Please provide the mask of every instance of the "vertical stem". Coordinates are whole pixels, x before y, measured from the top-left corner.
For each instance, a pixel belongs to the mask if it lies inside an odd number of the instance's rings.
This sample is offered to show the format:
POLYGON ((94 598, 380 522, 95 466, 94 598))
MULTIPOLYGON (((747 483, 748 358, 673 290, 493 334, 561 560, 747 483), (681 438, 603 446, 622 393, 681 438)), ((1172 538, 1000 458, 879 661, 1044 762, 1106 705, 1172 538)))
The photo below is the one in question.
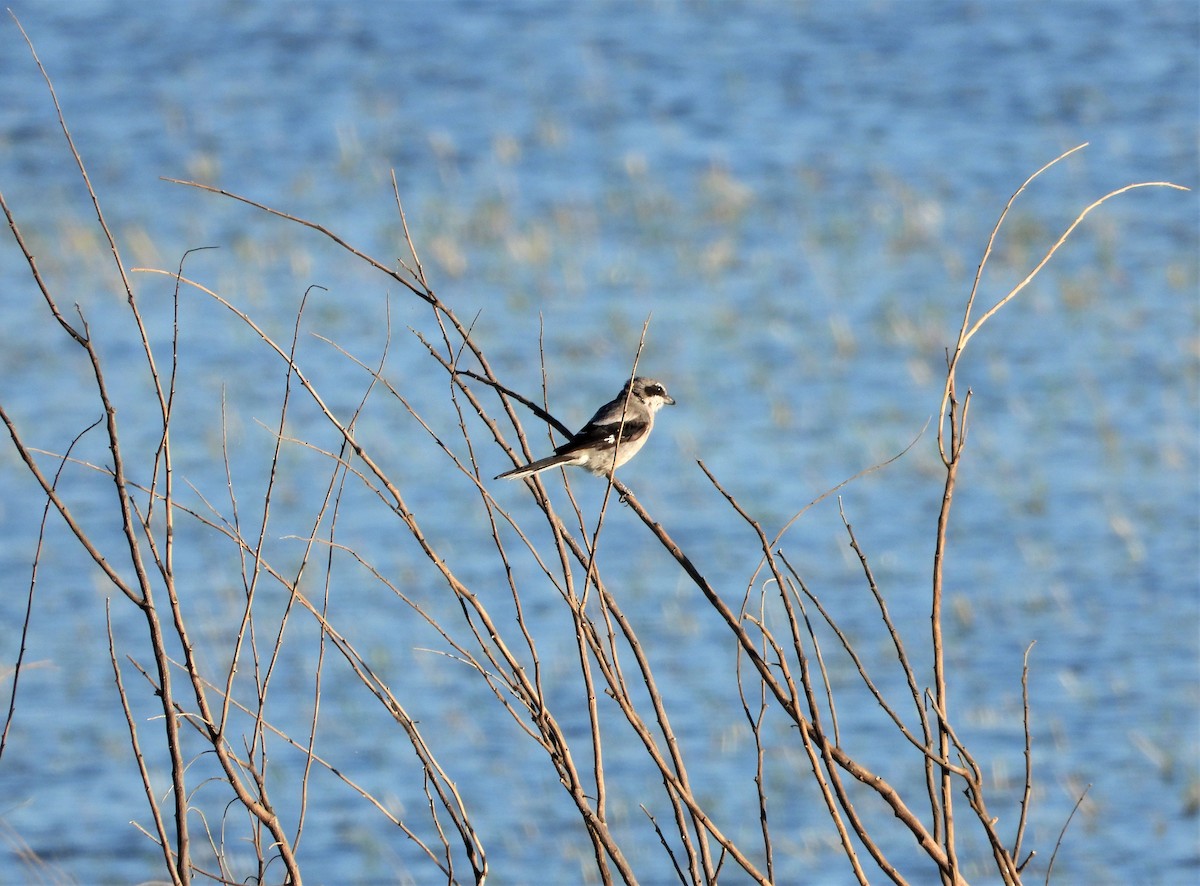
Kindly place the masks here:
MULTIPOLYGON (((938 522, 934 567, 931 621, 934 662, 934 696, 939 710, 946 712, 948 702, 945 675, 942 627, 943 571, 946 535, 958 463, 956 456, 949 462, 938 522)), ((935 822, 935 828, 940 825, 942 840, 950 866, 950 871, 943 879, 952 884, 957 878, 953 813, 953 797, 950 772, 942 766, 940 792, 940 821, 935 822)), ((949 759, 951 742, 943 719, 938 717, 938 755, 941 760, 949 759)))
MULTIPOLYGON (((934 678, 934 698, 938 712, 938 755, 940 760, 948 760, 953 744, 948 725, 948 697, 945 673, 942 621, 944 590, 944 567, 947 531, 960 457, 965 438, 966 414, 970 399, 970 391, 961 407, 955 393, 953 361, 949 369, 947 392, 950 439, 942 457, 947 471, 938 520, 932 582, 931 622, 934 678)), ((935 789, 932 779, 929 786, 935 817, 935 837, 940 835, 948 864, 942 875, 943 883, 960 884, 955 846, 952 773, 942 765, 940 775, 940 790, 935 789)))

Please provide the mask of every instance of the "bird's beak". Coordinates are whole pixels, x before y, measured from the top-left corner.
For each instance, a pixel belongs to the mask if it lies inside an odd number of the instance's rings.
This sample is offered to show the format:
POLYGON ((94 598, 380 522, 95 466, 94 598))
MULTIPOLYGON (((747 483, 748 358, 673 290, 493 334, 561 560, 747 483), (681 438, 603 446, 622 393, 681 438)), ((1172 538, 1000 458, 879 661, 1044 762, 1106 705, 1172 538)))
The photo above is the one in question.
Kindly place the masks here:
POLYGON ((665 396, 664 401, 666 405, 676 405, 676 400, 669 396, 665 396))

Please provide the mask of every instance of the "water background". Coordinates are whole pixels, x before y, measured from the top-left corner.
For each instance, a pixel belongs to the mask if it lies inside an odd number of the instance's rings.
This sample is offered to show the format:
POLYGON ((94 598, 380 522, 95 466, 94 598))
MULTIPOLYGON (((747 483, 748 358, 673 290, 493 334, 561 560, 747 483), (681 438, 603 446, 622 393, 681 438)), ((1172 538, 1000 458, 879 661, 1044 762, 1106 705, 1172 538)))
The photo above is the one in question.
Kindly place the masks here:
MULTIPOLYGON (((303 291, 314 283, 305 326, 372 364, 381 354, 389 299, 393 342, 384 374, 451 439, 443 379, 406 328, 436 333, 420 303, 319 236, 221 198, 160 181, 160 176, 201 180, 318 222, 384 262, 406 256, 390 187, 393 172, 433 287, 466 320, 508 385, 536 396, 540 333, 554 413, 576 426, 621 384, 649 316, 642 370, 664 379, 679 402, 622 476, 730 600, 739 600, 757 561, 754 543, 693 462, 699 458, 770 532, 825 489, 905 448, 938 409, 943 362, 989 232, 1006 200, 1029 174, 1070 147, 1091 144, 1035 183, 1016 206, 980 295, 988 304, 1023 277, 1080 209, 1107 191, 1138 180, 1197 185, 1200 17, 1194 2, 514 3, 88 3, 13 5, 54 81, 68 123, 128 264, 172 270, 191 247, 187 270, 287 341, 303 291)), ((1115 199, 1092 216, 1042 276, 975 339, 960 380, 973 388, 971 437, 954 514, 948 577, 948 656, 961 729, 988 767, 1007 834, 1021 777, 1020 667, 1030 641, 1037 787, 1027 841, 1038 880, 1068 813, 1091 784, 1054 867, 1066 883, 1186 883, 1200 872, 1200 395, 1196 193, 1145 189, 1115 199)), ((137 882, 162 876, 160 857, 130 822, 149 820, 107 663, 103 584, 58 524, 51 524, 14 728, 0 768, 1 883, 23 882, 18 843, 76 882, 137 882)), ((334 614, 426 727, 480 827, 496 883, 579 882, 590 852, 561 787, 477 679, 421 648, 438 646, 395 601, 361 575, 335 587, 334 614)), ((128 446, 146 448, 155 430, 141 353, 48 95, 15 25, 0 21, 0 187, 63 305, 81 304, 105 356, 128 446)), ((673 721, 730 832, 752 844, 756 825, 744 730, 730 721, 732 646, 720 624, 632 515, 614 507, 605 530, 606 571, 678 703, 673 721)), ((183 300, 178 476, 228 506, 220 426, 223 397, 239 503, 252 523, 283 384, 279 361, 223 309, 191 292, 183 300)), ((0 251, 0 397, 32 444, 59 453, 99 413, 80 357, 49 318, 12 241, 0 251)), ((923 650, 940 468, 930 430, 903 460, 846 488, 841 498, 901 629, 923 650)), ((502 589, 469 494, 442 477, 449 464, 393 399, 375 399, 360 436, 411 494, 410 504, 468 585, 502 589)), ((301 860, 311 882, 431 882, 410 844, 342 786, 318 780, 301 860)), ((361 780, 416 817, 423 801, 407 744, 354 683, 330 672, 324 746, 361 780)), ((884 672, 890 657, 832 498, 808 514, 787 537, 789 555, 884 672)), ((43 500, 11 450, 0 451, 0 654, 14 662, 43 500)), ((399 526, 364 500, 345 517, 344 538, 376 553, 382 569, 449 621, 455 609, 399 526)), ((179 567, 198 618, 218 638, 237 609, 237 564, 212 534, 183 526, 179 567)), ((780 882, 843 883, 850 875, 815 807, 779 798, 780 882)), ((285 562, 324 491, 320 458, 291 446, 269 548, 285 562)), ((662 793, 648 772, 616 808, 644 883, 673 877, 636 805, 662 793)), ((305 335, 300 352, 342 415, 361 398, 365 375, 329 345, 305 335)), ((562 681, 562 710, 577 703, 572 644, 550 590, 536 611, 548 675, 562 681)), ((77 470, 74 505, 100 539, 117 544, 110 483, 77 470)), ((891 744, 872 703, 846 701, 839 714, 863 756, 886 768, 891 744)), ((171 289, 162 277, 135 278, 156 347, 170 343, 171 289)), ((124 599, 112 601, 121 651, 143 656, 144 626, 124 599)), ((300 724, 313 690, 301 665, 274 690, 281 705, 292 691, 300 724)), ((333 446, 316 411, 297 403, 292 435, 333 446)), ((615 737, 610 767, 632 785, 645 765, 615 737)), ((517 485, 495 492, 518 515, 533 513, 517 485)), ((986 870, 986 846, 967 841, 968 874, 986 870)), ((479 452, 488 477, 509 466, 498 449, 479 452)), ((79 453, 102 464, 107 456, 94 434, 79 453)), ((600 494, 582 477, 575 483, 593 514, 600 494)))

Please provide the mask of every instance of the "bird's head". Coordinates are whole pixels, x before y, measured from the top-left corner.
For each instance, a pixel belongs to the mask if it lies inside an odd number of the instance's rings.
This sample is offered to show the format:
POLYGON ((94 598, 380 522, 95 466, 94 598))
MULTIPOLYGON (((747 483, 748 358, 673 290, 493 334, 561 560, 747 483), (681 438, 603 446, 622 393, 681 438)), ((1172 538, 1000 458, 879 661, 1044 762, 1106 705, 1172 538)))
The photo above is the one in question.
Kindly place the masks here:
POLYGON ((668 394, 664 384, 655 379, 647 377, 635 377, 625 384, 622 394, 628 393, 642 401, 653 414, 663 406, 668 405, 675 405, 676 401, 668 394))

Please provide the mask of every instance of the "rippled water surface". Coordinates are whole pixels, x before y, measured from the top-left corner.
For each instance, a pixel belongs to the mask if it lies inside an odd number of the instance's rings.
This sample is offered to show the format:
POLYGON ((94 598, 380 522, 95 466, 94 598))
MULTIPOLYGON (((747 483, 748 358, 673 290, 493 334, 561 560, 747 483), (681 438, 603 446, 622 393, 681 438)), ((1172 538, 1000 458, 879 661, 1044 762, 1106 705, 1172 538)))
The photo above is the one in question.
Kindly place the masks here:
MULTIPOLYGON (((735 604, 758 564, 754 539, 694 463, 699 458, 771 533, 822 491, 905 448, 938 410, 944 362, 990 230, 1008 198, 1030 174, 1072 146, 1091 143, 1034 183, 1015 205, 980 292, 988 305, 1023 278, 1083 206, 1132 181, 1197 183, 1200 14, 1191 2, 517 3, 95 3, 14 5, 54 83, 69 127, 129 266, 174 269, 189 248, 188 274, 242 307, 283 342, 311 285, 299 355, 343 416, 361 399, 367 376, 326 339, 374 366, 393 327, 384 374, 462 456, 443 376, 407 328, 438 334, 422 304, 320 236, 231 201, 159 180, 200 180, 320 223, 382 262, 406 257, 389 179, 393 173, 433 288, 464 318, 508 385, 538 397, 544 352, 551 410, 574 426, 620 386, 649 317, 641 370, 664 379, 678 401, 623 478, 735 604)), ((1037 881, 1079 793, 1091 785, 1054 864, 1063 882, 1185 882, 1200 873, 1200 550, 1198 217, 1195 193, 1143 188, 1098 208, 1041 276, 974 339, 960 379, 972 388, 971 431, 949 538, 947 652, 961 732, 987 766, 1000 826, 1010 834, 1022 782, 1020 666, 1029 643, 1037 784, 1027 837, 1037 881)), ((107 659, 103 584, 55 523, 43 557, 15 723, 0 763, 0 819, 10 871, 22 845, 77 882, 137 882, 162 876, 161 858, 129 822, 149 819, 107 659)), ((575 813, 536 749, 464 668, 423 650, 445 647, 362 573, 335 587, 332 615, 418 717, 475 816, 497 883, 578 882, 591 854, 575 813)), ((140 348, 47 91, 14 23, 0 22, 0 188, 63 306, 81 305, 104 357, 128 447, 153 451, 155 414, 140 348)), ((611 506, 601 546, 604 567, 673 699, 672 721, 730 835, 755 846, 758 823, 726 631, 630 512, 611 506)), ((177 480, 228 512, 220 408, 244 521, 253 525, 284 382, 278 359, 221 307, 191 291, 182 300, 177 480)), ((52 322, 10 237, 0 253, 0 400, 34 446, 60 453, 99 413, 83 362, 52 322)), ((897 622, 923 663, 940 473, 932 425, 902 460, 843 489, 841 500, 897 622)), ((360 423, 360 438, 405 487, 409 505, 463 580, 484 595, 505 592, 471 490, 448 481, 449 462, 394 400, 377 394, 360 423)), ((433 882, 419 853, 346 788, 317 779, 302 853, 311 882, 433 882)), ((409 746, 358 684, 330 667, 322 746, 397 810, 419 817, 423 797, 409 746)), ((830 602, 880 674, 893 662, 832 497, 794 526, 784 547, 811 587, 830 602)), ((13 453, 0 454, 0 672, 11 681, 43 500, 13 453)), ((176 568, 212 656, 239 610, 240 574, 218 537, 185 525, 176 568)), ((363 497, 338 530, 434 614, 453 622, 458 611, 399 525, 363 497)), ((847 882, 850 873, 810 799, 775 798, 779 882, 847 882)), ((655 884, 675 877, 636 804, 661 801, 659 780, 616 728, 609 777, 647 786, 613 802, 640 879, 655 884)), ((552 590, 526 596, 551 691, 570 730, 585 730, 571 630, 552 590)), ((289 445, 268 549, 287 562, 326 488, 321 458, 289 445)), ((920 774, 889 770, 889 735, 872 702, 845 696, 840 724, 868 760, 920 794, 920 774)), ((110 482, 70 471, 74 509, 106 544, 118 545, 110 482)), ((278 678, 279 723, 303 735, 314 639, 278 678)), ((173 322, 169 283, 135 275, 154 346, 166 355, 173 322)), ((143 658, 145 624, 117 597, 113 627, 121 652, 143 658)), ((323 447, 336 445, 316 411, 298 397, 287 434, 323 447)), ((986 881, 987 846, 964 836, 968 874, 986 881)), ((493 490, 503 505, 532 520, 527 494, 517 484, 493 490)), ((585 513, 596 513, 602 483, 575 482, 585 513)), ((497 448, 476 449, 487 477, 509 466, 497 448)), ((94 432, 76 453, 98 464, 110 458, 94 432)), ((147 692, 130 667, 125 679, 151 715, 147 692)), ((279 752, 277 778, 289 784, 296 761, 279 752)), ((151 776, 165 792, 167 773, 154 755, 151 776)))

